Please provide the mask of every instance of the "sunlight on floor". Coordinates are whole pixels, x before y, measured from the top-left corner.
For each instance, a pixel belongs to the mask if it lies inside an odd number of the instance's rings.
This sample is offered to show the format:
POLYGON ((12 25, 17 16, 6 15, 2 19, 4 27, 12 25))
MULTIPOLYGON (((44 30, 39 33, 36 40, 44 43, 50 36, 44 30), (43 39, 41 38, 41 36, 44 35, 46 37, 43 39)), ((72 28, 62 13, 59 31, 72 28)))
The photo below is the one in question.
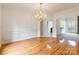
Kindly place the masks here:
POLYGON ((76 46, 76 42, 71 40, 68 40, 69 45, 73 46, 74 48, 76 46))
POLYGON ((47 43, 47 48, 50 49, 52 48, 52 46, 48 44, 47 43))

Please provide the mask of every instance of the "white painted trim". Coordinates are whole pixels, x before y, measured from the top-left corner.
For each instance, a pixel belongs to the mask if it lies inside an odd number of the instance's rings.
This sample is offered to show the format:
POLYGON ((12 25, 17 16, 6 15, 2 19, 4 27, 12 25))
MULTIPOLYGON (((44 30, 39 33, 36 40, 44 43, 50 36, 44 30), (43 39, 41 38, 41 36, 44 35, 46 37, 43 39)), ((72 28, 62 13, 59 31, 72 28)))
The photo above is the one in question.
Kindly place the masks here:
POLYGON ((30 36, 30 37, 19 39, 15 40, 17 39, 10 41, 12 42, 5 42, 1 44, 4 44, 11 43, 24 40, 27 40, 31 38, 40 37, 38 36, 30 36))

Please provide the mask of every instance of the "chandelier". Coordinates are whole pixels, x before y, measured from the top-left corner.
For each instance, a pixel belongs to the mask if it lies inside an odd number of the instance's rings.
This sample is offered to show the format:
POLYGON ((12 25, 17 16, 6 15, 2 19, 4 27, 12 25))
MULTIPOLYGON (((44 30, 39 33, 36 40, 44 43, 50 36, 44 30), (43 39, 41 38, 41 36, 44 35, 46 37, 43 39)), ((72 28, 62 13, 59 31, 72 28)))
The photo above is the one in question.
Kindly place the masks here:
POLYGON ((45 20, 47 16, 44 12, 46 10, 43 9, 43 5, 44 4, 40 3, 39 8, 37 11, 38 11, 36 15, 36 19, 37 18, 41 21, 45 20))

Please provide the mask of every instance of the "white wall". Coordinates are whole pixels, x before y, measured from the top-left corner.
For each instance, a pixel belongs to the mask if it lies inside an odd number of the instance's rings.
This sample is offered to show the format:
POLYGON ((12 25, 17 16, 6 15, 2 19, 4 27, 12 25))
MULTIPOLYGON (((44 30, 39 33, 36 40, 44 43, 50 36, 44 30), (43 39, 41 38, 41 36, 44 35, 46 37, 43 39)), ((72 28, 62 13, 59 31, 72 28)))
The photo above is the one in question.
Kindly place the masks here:
POLYGON ((21 6, 14 4, 16 5, 8 4, 3 4, 2 8, 3 12, 3 22, 2 27, 3 25, 3 38, 2 43, 6 43, 14 41, 22 40, 25 39, 39 36, 38 33, 38 23, 39 21, 38 20, 34 18, 34 14, 33 10, 31 10, 26 7, 19 7, 21 6))
POLYGON ((1 43, 2 36, 1 38, 2 35, 1 34, 1 3, 0 6, 0 45, 1 43))

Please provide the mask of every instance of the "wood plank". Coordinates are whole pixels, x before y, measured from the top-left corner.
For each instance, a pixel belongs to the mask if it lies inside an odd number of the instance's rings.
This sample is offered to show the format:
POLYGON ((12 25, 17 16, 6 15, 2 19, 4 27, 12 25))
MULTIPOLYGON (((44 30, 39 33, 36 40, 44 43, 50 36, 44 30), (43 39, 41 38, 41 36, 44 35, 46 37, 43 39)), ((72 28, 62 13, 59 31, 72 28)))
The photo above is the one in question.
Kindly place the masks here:
POLYGON ((55 38, 41 37, 35 37, 37 38, 33 38, 26 40, 16 42, 4 45, 1 50, 1 54, 4 55, 8 55, 6 54, 13 55, 75 55, 79 54, 78 50, 79 52, 79 44, 76 45, 78 46, 73 47, 65 43, 62 44, 55 38), (50 49, 47 47, 48 43, 51 47, 50 49))

